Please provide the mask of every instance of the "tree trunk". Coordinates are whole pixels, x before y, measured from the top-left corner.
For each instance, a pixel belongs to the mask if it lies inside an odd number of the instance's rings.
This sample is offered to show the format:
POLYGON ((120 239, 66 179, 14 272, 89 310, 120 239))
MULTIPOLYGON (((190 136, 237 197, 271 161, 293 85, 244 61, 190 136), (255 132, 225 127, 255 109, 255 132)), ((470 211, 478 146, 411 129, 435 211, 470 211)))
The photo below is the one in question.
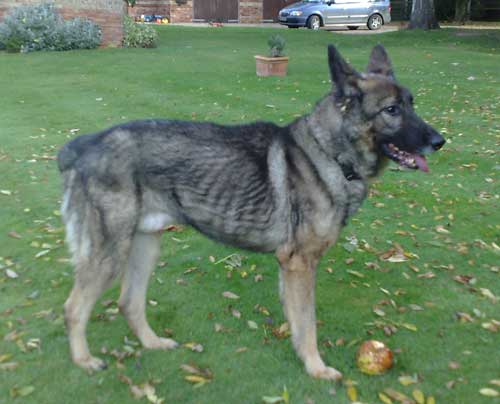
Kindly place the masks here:
POLYGON ((463 24, 470 19, 471 1, 472 0, 456 0, 455 15, 455 21, 461 24, 463 24))
POLYGON ((440 29, 439 24, 436 17, 434 5, 434 0, 414 0, 412 6, 412 10, 409 24, 408 29, 422 29, 426 30, 433 29, 440 29))

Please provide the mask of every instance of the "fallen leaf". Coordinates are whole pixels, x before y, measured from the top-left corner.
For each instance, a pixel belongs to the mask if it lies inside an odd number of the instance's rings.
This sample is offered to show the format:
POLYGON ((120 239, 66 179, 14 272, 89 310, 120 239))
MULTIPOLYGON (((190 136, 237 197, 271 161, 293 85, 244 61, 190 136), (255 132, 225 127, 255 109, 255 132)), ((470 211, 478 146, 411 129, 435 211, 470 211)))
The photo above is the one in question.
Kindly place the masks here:
POLYGON ((423 274, 417 275, 417 278, 427 279, 431 279, 436 277, 436 276, 433 272, 429 271, 423 274))
POLYGON ((197 367, 193 365, 183 364, 181 364, 180 367, 182 370, 188 373, 198 374, 202 371, 197 367))
POLYGON ((365 275, 357 271, 353 270, 347 270, 347 274, 348 273, 356 277, 360 278, 364 278, 365 276, 365 275))
POLYGON ((494 319, 488 322, 485 322, 481 324, 482 328, 486 329, 492 332, 498 332, 500 328, 500 321, 494 320, 494 319))
POLYGON ((482 295, 492 301, 492 303, 496 303, 496 302, 498 299, 497 298, 489 289, 485 288, 479 288, 480 291, 482 295))
POLYGON ((213 375, 211 371, 207 368, 202 369, 195 365, 191 365, 183 364, 179 367, 184 371, 191 374, 185 376, 184 379, 189 382, 195 384, 193 388, 197 388, 201 387, 207 383, 212 381, 213 375))
POLYGON ((138 385, 131 385, 130 388, 131 393, 135 399, 140 399, 146 397, 148 401, 155 404, 159 404, 163 402, 163 399, 159 399, 156 395, 155 388, 148 382, 138 385))
POLYGON ((130 386, 130 392, 132 395, 136 400, 140 400, 143 396, 144 398, 144 393, 140 387, 135 385, 131 385, 133 386, 130 386))
POLYGON ((187 375, 186 377, 185 375, 185 380, 186 380, 193 383, 206 383, 207 381, 207 379, 201 376, 197 375, 187 375))
POLYGON ((388 396, 383 393, 378 393, 378 396, 381 401, 385 404, 393 404, 393 402, 388 396))
POLYGON ((457 318, 457 320, 463 323, 468 322, 474 322, 474 320, 472 316, 467 313, 463 312, 456 312, 455 315, 457 318))
POLYGON ((35 258, 41 258, 43 256, 47 255, 52 250, 48 249, 47 250, 43 250, 39 252, 35 255, 35 258))
POLYGON ((284 402, 283 399, 283 397, 279 396, 272 397, 270 396, 263 396, 262 399, 263 402, 267 404, 275 404, 284 402))
POLYGON ((234 293, 229 291, 226 291, 222 293, 222 296, 229 299, 233 299, 234 300, 239 299, 239 296, 235 294, 234 293))
POLYGON ((406 386, 417 383, 418 382, 418 378, 417 375, 412 376, 408 376, 406 375, 404 376, 400 376, 398 379, 399 383, 403 385, 404 386, 406 386))
POLYGON ((288 337, 292 334, 291 333, 288 321, 284 323, 282 323, 279 327, 275 328, 272 329, 272 332, 275 337, 279 339, 283 339, 288 337))
POLYGON ((258 326, 256 322, 251 320, 249 320, 248 319, 247 324, 250 329, 254 329, 254 330, 258 329, 258 326))
POLYGON ((19 388, 15 387, 10 390, 10 394, 13 398, 18 397, 24 397, 29 395, 33 393, 35 389, 34 386, 25 386, 19 388))
POLYGON ((0 363, 0 370, 4 370, 9 371, 15 370, 19 365, 19 363, 17 362, 6 362, 4 363, 0 363))
POLYGON ((347 387, 347 395, 350 401, 352 402, 356 402, 358 396, 357 391, 355 387, 351 385, 347 387))
POLYGON ((413 400, 412 400, 408 397, 402 393, 399 392, 391 388, 386 388, 385 390, 384 388, 384 393, 392 399, 393 399, 403 404, 409 404, 413 403, 413 400))
POLYGON ((14 271, 10 269, 6 269, 6 271, 5 272, 7 277, 11 279, 15 279, 19 277, 19 275, 14 271))
POLYGON ((441 234, 448 234, 450 233, 449 230, 445 229, 443 225, 439 225, 435 227, 436 232, 437 232, 441 234))
POLYGON ((26 344, 27 349, 30 350, 40 349, 41 341, 39 338, 30 338, 26 344))
POLYGON ((202 345, 198 343, 192 342, 188 342, 190 343, 185 343, 183 346, 191 350, 192 351, 201 353, 204 349, 202 345))
POLYGON ((417 327, 414 325, 410 323, 401 323, 397 324, 407 329, 415 332, 417 331, 417 327))
POLYGON ((425 404, 425 397, 422 391, 417 389, 414 389, 412 393, 413 398, 416 400, 417 404, 425 404))
POLYGON ((457 282, 466 285, 470 285, 474 283, 475 278, 473 276, 467 275, 457 275, 452 278, 457 282))
POLYGON ((479 391, 481 395, 489 397, 497 397, 500 395, 498 391, 492 388, 481 388, 479 391))

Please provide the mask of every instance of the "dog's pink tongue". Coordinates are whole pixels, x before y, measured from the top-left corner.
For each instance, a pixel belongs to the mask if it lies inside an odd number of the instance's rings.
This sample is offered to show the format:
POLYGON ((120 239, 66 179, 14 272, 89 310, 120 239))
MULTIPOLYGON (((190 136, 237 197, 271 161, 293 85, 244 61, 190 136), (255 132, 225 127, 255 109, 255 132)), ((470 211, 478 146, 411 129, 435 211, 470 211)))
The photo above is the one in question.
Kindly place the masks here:
POLYGON ((429 172, 429 169, 425 157, 417 154, 415 155, 414 156, 415 162, 419 169, 425 172, 429 172))

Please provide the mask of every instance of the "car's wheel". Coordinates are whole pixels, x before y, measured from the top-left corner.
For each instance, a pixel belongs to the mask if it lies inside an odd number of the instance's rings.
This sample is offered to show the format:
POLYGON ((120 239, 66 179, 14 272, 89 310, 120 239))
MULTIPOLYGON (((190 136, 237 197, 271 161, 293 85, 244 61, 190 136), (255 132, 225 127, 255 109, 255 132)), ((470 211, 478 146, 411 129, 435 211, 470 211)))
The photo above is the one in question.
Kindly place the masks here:
POLYGON ((368 20, 367 25, 370 30, 377 30, 381 28, 383 24, 383 19, 381 15, 379 14, 373 14, 368 20))
POLYGON ((351 30, 356 30, 360 27, 358 26, 348 26, 348 29, 351 30))
POLYGON ((307 21, 307 27, 310 29, 315 30, 319 30, 321 26, 321 21, 320 17, 316 15, 311 15, 307 21))

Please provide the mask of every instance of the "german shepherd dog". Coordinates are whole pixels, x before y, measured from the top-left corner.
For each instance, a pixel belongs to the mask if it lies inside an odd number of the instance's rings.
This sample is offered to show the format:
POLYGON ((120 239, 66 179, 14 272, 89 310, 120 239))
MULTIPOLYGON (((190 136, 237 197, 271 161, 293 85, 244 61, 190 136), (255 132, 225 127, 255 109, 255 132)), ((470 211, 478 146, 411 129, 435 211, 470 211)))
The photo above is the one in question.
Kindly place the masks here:
POLYGON ((264 122, 230 126, 208 123, 167 120, 142 120, 119 125, 98 133, 77 137, 64 146, 58 156, 58 165, 64 180, 62 212, 75 271, 75 284, 65 304, 65 317, 73 362, 83 368, 94 371, 104 368, 106 363, 90 354, 86 338, 86 326, 96 300, 117 276, 122 275, 119 306, 129 325, 145 348, 171 349, 178 345, 174 340, 157 336, 146 321, 145 304, 148 281, 159 255, 162 230, 170 224, 185 224, 218 241, 250 250, 275 253, 280 267, 280 296, 291 331, 293 345, 308 374, 317 378, 336 380, 341 378, 341 373, 323 362, 317 348, 315 309, 315 273, 318 262, 326 250, 334 244, 343 226, 364 200, 371 180, 392 160, 404 167, 429 171, 424 155, 442 147, 446 140, 415 113, 411 92, 397 83, 386 50, 378 44, 372 51, 366 73, 359 73, 347 63, 333 46, 328 46, 328 61, 334 87, 314 108, 312 112, 283 127, 264 122))

